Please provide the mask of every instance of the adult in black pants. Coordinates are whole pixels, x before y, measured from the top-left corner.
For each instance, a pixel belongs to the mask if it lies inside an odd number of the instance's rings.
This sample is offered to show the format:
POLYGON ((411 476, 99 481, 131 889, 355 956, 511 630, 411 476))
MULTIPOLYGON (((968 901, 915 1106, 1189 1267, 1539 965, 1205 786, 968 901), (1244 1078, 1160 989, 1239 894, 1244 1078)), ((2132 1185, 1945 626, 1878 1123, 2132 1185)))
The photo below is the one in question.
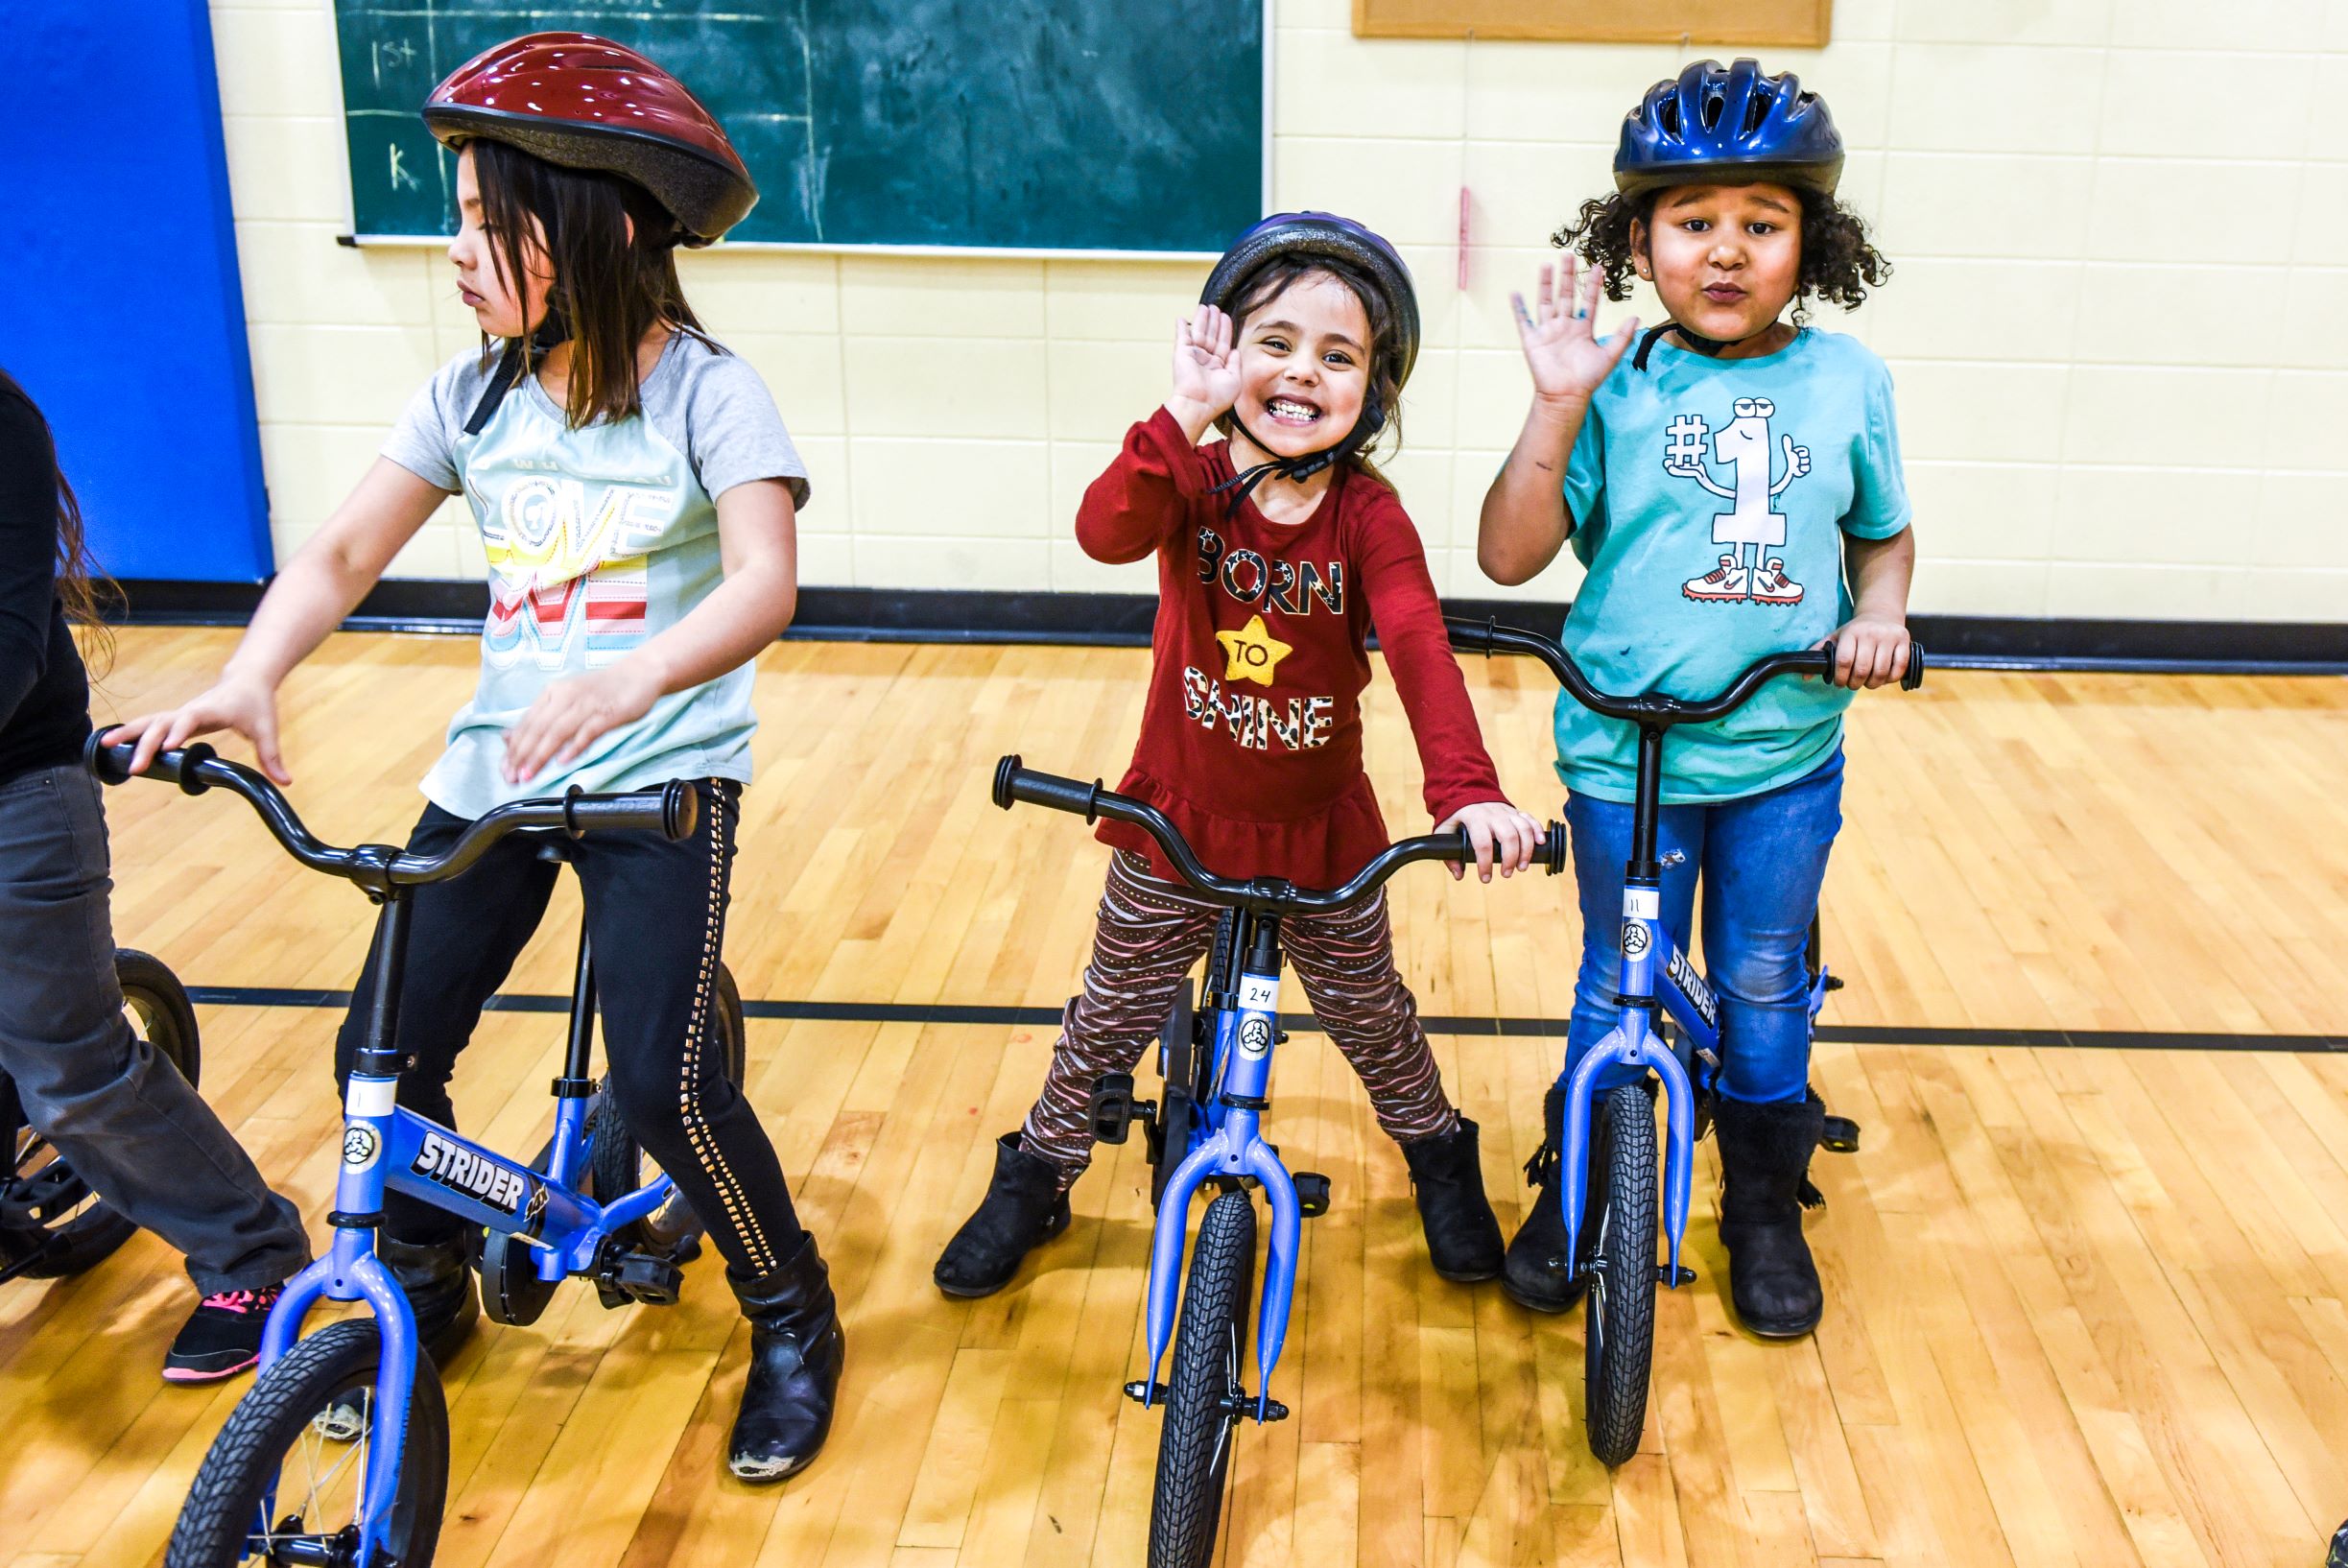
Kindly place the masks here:
POLYGON ((182 1250, 201 1299, 166 1356, 163 1377, 174 1382, 215 1382, 254 1365, 264 1319, 284 1282, 310 1260, 298 1211, 267 1185, 249 1158, 178 1070, 128 1026, 114 969, 107 830, 97 784, 79 764, 89 729, 87 676, 68 623, 95 621, 78 507, 58 467, 48 423, 13 380, 0 372, 0 1066, 13 1081, 26 1120, 111 1207, 182 1250))

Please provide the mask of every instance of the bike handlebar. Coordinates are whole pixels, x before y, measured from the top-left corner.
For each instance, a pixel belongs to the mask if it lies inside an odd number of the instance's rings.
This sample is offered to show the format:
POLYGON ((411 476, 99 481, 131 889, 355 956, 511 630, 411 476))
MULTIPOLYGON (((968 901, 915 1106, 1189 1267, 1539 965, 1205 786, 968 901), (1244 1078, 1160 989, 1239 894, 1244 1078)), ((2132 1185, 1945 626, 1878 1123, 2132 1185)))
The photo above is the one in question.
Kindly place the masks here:
MULTIPOLYGON (((480 859, 494 842, 515 831, 561 829, 574 838, 590 831, 637 830, 658 832, 673 843, 691 836, 698 822, 699 797, 690 783, 674 780, 656 790, 606 795, 589 795, 574 789, 564 796, 518 801, 497 807, 470 823, 450 849, 437 856, 416 855, 392 845, 364 844, 344 849, 324 843, 308 830, 284 796, 266 777, 249 767, 220 759, 210 746, 200 743, 156 754, 143 776, 173 784, 191 796, 220 787, 248 800, 282 846, 303 867, 345 878, 371 891, 439 882, 457 876, 480 859)), ((105 745, 103 732, 93 734, 83 750, 83 766, 104 783, 115 786, 130 780, 134 744, 105 745)))
MULTIPOLYGON (((1831 640, 1821 648, 1767 654, 1744 669, 1723 692, 1708 700, 1685 700, 1655 693, 1618 696, 1598 691, 1556 639, 1485 619, 1447 616, 1444 621, 1456 647, 1489 654, 1495 651, 1527 654, 1541 659, 1577 702, 1603 716, 1641 724, 1668 725, 1719 720, 1747 701, 1764 682, 1783 674, 1832 676, 1837 652, 1831 640)), ((1905 691, 1921 685, 1925 668, 1925 650, 1911 641, 1908 666, 1900 683, 1905 691)))
MULTIPOLYGON (((1153 806, 1105 789, 1098 779, 1089 784, 1024 768, 1019 754, 1002 757, 994 778, 992 799, 1003 810, 1023 802, 1080 816, 1090 822, 1104 817, 1142 828, 1158 843, 1183 879, 1209 902, 1276 914, 1333 912, 1358 902, 1408 864, 1432 859, 1469 865, 1476 859, 1472 841, 1464 825, 1451 833, 1415 837, 1391 844, 1335 891, 1300 889, 1280 878, 1226 879, 1208 871, 1174 823, 1153 806)), ((1562 824, 1551 822, 1533 859, 1553 876, 1568 865, 1567 831, 1562 824)))

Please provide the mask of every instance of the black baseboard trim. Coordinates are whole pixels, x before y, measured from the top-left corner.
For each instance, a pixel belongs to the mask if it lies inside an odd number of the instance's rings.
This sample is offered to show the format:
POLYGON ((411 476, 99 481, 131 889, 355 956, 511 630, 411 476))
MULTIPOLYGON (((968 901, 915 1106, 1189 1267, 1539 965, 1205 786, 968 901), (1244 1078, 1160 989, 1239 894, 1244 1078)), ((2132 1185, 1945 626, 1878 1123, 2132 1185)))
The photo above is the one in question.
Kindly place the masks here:
MULTIPOLYGON (((1820 1042, 1865 1045, 2242 1052, 2330 1053, 2348 1051, 2348 1037, 2312 1034, 2251 1034, 2229 1033, 2085 1031, 2040 1029, 1932 1028, 1887 1025, 1822 1026, 1815 1032, 1820 1042)), ((860 1003, 747 998, 744 1014, 754 1019, 1056 1029, 1063 1015, 1060 1009, 987 1005, 860 1003)), ((350 993, 343 990, 190 986, 191 1000, 203 1005, 344 1010, 349 1006, 350 993)), ((1431 1014, 1421 1019, 1429 1033, 1564 1039, 1569 1024, 1563 1019, 1431 1014)), ((563 995, 512 993, 491 997, 488 1010, 567 1014, 571 1000, 563 995)), ((1319 1023, 1307 1011, 1283 1020, 1295 1031, 1319 1032, 1319 1023)))
MULTIPOLYGON (((2012 618, 1918 614, 1910 626, 1937 668, 2320 675, 2348 674, 2348 624, 2012 618)), ((802 588, 790 640, 1147 646, 1157 602, 1148 595, 964 590, 909 590, 813 586, 802 588)), ((385 580, 344 625, 350 630, 476 635, 486 609, 486 587, 472 581, 385 580)), ((124 582, 120 621, 135 625, 244 625, 266 584, 143 581, 124 582)), ((1566 612, 1564 603, 1464 598, 1447 601, 1448 611, 1554 632, 1566 612)))

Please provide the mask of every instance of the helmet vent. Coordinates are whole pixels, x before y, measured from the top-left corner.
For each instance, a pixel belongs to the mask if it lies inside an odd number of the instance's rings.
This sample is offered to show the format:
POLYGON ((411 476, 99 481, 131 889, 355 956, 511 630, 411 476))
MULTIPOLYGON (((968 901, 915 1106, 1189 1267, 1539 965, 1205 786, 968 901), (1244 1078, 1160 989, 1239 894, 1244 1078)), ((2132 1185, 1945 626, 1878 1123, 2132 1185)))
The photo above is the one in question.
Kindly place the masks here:
POLYGON ((1755 93, 1748 98, 1741 134, 1749 137, 1759 131, 1767 116, 1770 101, 1760 93, 1755 93))
POLYGON ((1703 127, 1708 131, 1717 129, 1725 102, 1720 94, 1706 94, 1702 109, 1703 127))
POLYGON ((1677 137, 1681 131, 1681 125, 1677 103, 1674 99, 1665 99, 1659 107, 1657 118, 1663 131, 1669 136, 1677 137))

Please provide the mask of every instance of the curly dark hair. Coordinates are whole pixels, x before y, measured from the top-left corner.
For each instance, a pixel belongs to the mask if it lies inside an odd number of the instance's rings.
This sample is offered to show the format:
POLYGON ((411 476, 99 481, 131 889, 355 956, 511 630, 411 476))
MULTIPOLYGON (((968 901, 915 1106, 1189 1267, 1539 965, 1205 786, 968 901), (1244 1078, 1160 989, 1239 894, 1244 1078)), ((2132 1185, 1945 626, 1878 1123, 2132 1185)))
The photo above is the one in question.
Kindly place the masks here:
MULTIPOLYGON (((1802 192, 1801 252, 1793 319, 1798 323, 1809 321, 1807 302, 1813 295, 1849 310, 1859 307, 1872 286, 1879 286, 1891 275, 1891 264, 1874 247, 1862 218, 1832 197, 1820 198, 1802 192)), ((1559 249, 1574 249, 1588 263, 1601 270, 1604 293, 1612 300, 1627 299, 1636 264, 1632 226, 1648 222, 1661 190, 1651 189, 1631 198, 1617 192, 1582 202, 1577 218, 1559 228, 1551 240, 1559 249)))

